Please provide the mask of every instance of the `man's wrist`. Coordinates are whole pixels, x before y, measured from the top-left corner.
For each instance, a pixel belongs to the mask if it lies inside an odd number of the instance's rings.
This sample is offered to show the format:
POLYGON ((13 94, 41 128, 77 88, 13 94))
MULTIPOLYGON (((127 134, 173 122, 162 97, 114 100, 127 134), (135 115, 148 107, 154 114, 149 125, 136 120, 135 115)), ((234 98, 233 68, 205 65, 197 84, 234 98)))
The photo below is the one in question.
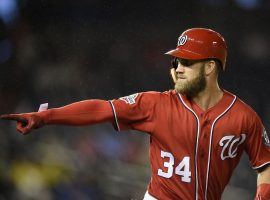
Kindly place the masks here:
POLYGON ((48 109, 50 110, 40 111, 42 112, 37 112, 37 115, 41 118, 43 125, 51 124, 50 123, 51 116, 52 110, 53 109, 48 109))
POLYGON ((256 195, 255 200, 270 200, 270 184, 266 183, 262 183, 264 184, 260 184, 257 188, 257 192, 256 195))

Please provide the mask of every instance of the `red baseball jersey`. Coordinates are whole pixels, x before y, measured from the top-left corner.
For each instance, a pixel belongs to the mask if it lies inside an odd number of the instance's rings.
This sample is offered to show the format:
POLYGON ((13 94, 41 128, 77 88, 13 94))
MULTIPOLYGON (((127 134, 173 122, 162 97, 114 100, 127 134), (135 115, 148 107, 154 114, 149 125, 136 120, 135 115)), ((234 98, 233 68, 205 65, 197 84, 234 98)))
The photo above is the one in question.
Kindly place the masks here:
POLYGON ((231 176, 233 171, 237 165, 244 150, 246 151, 249 157, 252 167, 256 169, 263 167, 270 163, 270 141, 260 119, 253 110, 234 95, 226 91, 220 101, 213 107, 205 111, 200 108, 197 104, 172 90, 163 93, 157 92, 147 92, 134 94, 129 96, 110 101, 115 117, 115 128, 119 131, 129 129, 139 130, 150 134, 150 146, 151 180, 148 186, 148 192, 153 198, 160 199, 169 199, 200 200, 204 199, 215 200, 220 199, 221 195, 231 176))

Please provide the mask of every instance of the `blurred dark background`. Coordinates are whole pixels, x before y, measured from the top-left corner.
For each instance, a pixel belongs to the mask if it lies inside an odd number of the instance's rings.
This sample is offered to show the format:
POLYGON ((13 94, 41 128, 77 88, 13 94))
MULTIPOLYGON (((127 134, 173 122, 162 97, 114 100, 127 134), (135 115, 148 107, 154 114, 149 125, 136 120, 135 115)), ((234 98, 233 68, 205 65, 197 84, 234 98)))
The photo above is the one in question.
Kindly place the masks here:
MULTIPOLYGON (((40 103, 48 102, 50 107, 58 107, 76 101, 87 99, 111 99, 142 91, 164 91, 173 88, 169 75, 170 57, 163 54, 176 46, 177 39, 183 30, 193 27, 204 27, 211 28, 221 33, 226 39, 229 50, 227 62, 227 71, 222 75, 220 80, 222 87, 234 93, 255 109, 262 119, 266 127, 270 129, 270 89, 269 85, 270 45, 270 0, 195 0, 185 1, 181 0, 159 1, 149 0, 145 1, 65 0, 0 0, 0 114, 37 111, 40 103)), ((150 177, 148 159, 148 138, 146 134, 130 131, 117 134, 109 124, 78 128, 61 126, 46 127, 26 136, 19 135, 15 129, 15 123, 0 121, 0 199, 45 199, 142 199, 150 177)), ((245 154, 223 196, 223 200, 244 199, 253 199, 256 188, 256 173, 252 169, 245 154)))

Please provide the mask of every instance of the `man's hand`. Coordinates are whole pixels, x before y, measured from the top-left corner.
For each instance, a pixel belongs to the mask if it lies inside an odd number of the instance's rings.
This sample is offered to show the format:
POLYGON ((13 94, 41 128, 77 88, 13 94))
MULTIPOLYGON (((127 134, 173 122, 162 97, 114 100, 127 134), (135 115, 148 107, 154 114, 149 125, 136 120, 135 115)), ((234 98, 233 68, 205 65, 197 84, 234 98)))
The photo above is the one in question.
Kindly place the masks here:
POLYGON ((257 187, 257 191, 256 195, 255 200, 269 200, 270 198, 270 184, 262 183, 264 184, 262 184, 257 187))
POLYGON ((13 120, 17 122, 17 129, 20 133, 25 134, 29 133, 34 129, 40 128, 45 125, 52 125, 50 124, 59 125, 81 126, 84 125, 91 125, 104 122, 114 122, 114 114, 111 106, 109 101, 95 99, 93 100, 86 100, 77 102, 58 108, 47 109, 49 104, 45 103, 40 105, 38 112, 27 113, 17 114, 13 114, 1 115, 0 119, 9 120, 13 120))
POLYGON ((258 175, 257 184, 257 191, 256 195, 255 200, 269 200, 270 198, 270 166, 268 166, 266 167, 260 171, 259 171, 258 175))
POLYGON ((29 133, 30 132, 34 129, 36 129, 41 127, 45 124, 44 123, 41 117, 42 116, 37 115, 39 114, 34 112, 32 113, 14 114, 9 114, 1 115, 0 118, 6 120, 13 120, 17 122, 17 127, 16 125, 17 131, 18 131, 24 135, 29 133))

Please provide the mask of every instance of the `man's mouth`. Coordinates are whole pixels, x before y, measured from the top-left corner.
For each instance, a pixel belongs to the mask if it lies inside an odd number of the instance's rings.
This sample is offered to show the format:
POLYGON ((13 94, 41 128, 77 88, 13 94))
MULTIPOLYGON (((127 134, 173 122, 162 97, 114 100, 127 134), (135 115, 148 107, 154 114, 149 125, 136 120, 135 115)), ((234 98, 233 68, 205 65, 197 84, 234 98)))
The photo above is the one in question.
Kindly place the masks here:
POLYGON ((186 79, 186 77, 184 76, 177 76, 177 79, 186 79))

